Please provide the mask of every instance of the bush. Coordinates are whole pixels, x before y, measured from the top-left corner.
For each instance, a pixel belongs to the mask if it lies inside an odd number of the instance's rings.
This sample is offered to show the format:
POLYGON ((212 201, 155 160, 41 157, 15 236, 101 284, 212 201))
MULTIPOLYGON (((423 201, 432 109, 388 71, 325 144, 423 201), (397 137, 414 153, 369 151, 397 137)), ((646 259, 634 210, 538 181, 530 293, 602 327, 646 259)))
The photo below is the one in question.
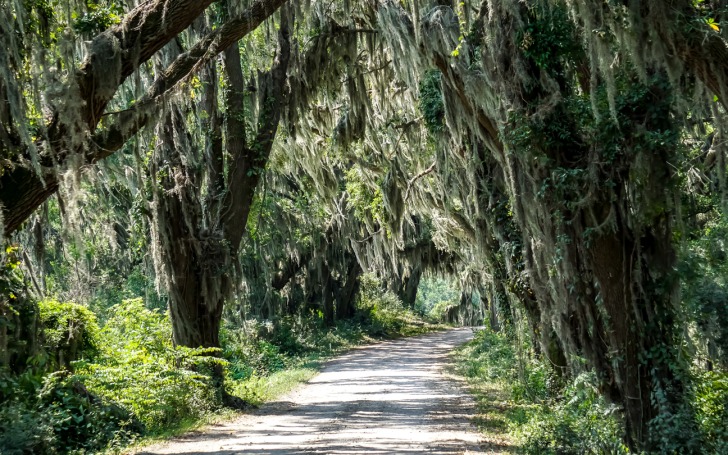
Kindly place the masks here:
POLYGON ((374 274, 365 274, 360 277, 361 287, 357 309, 357 321, 361 324, 364 331, 371 335, 381 337, 390 337, 417 333, 415 321, 419 321, 419 317, 411 310, 405 307, 396 295, 390 291, 384 291, 380 282, 374 274))
POLYGON ((221 332, 221 343, 223 347, 223 357, 227 360, 229 377, 233 380, 246 380, 254 375, 263 376, 285 369, 287 357, 280 347, 267 340, 261 338, 259 334, 260 330, 256 321, 247 321, 248 330, 225 327, 221 332))
POLYGON ((132 412, 146 427, 149 433, 159 432, 169 426, 187 419, 199 418, 206 413, 221 406, 220 397, 211 377, 212 369, 224 361, 216 356, 218 350, 206 349, 191 349, 172 345, 171 326, 169 319, 163 313, 145 308, 141 299, 132 299, 110 308, 110 317, 101 332, 101 360, 97 363, 77 363, 77 370, 92 391, 121 405, 132 412))
POLYGON ((512 382, 517 379, 517 371, 514 367, 517 362, 516 353, 504 333, 486 329, 475 332, 474 338, 464 349, 464 355, 468 360, 462 373, 468 377, 477 377, 493 381, 498 380, 512 382))
POLYGON ((528 454, 541 454, 628 453, 622 442, 622 427, 618 407, 607 403, 599 394, 595 375, 591 373, 582 374, 565 386, 560 378, 555 378, 549 367, 525 353, 518 354, 515 341, 506 333, 486 329, 476 332, 474 339, 460 349, 459 373, 478 382, 498 383, 510 397, 512 409, 507 413, 511 433, 519 440, 522 452, 528 454))
POLYGON ((704 453, 717 454, 723 454, 728 453, 728 372, 703 372, 696 377, 693 398, 696 415, 702 433, 705 437, 706 446, 704 448, 704 453))
POLYGON ((619 415, 619 410, 615 405, 607 404, 597 390, 595 376, 591 373, 585 373, 578 376, 564 391, 562 396, 534 408, 525 424, 517 424, 515 431, 521 441, 523 452, 529 454, 611 454, 628 453, 628 449, 622 444, 623 428, 619 415))
POLYGON ((89 359, 98 354, 99 342, 99 329, 95 315, 86 307, 70 302, 61 302, 51 299, 38 301, 40 330, 40 342, 43 353, 36 361, 36 366, 42 367, 46 371, 55 371, 61 369, 68 368, 75 359, 89 359))
POLYGON ((41 384, 38 377, 29 373, 19 376, 3 375, 0 381, 3 388, 14 388, 13 398, 0 404, 0 445, 4 455, 31 453, 57 454, 80 453, 102 449, 115 442, 127 441, 143 431, 143 426, 127 410, 89 392, 79 378, 62 371, 46 376, 41 384))
POLYGON ((274 321, 269 330, 263 333, 263 338, 269 341, 280 348, 280 351, 287 355, 301 355, 316 350, 318 338, 325 329, 322 318, 317 315, 311 314, 310 317, 303 317, 285 316, 274 321))

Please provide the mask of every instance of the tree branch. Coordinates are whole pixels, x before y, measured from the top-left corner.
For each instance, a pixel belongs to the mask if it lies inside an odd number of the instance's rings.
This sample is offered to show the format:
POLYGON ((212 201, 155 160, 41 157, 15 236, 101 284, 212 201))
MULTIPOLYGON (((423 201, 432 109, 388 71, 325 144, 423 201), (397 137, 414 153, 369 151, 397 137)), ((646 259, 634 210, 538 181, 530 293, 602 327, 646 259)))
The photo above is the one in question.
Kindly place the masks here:
POLYGON ((406 192, 405 191, 404 201, 407 201, 409 194, 413 184, 418 180, 423 177, 433 172, 436 166, 437 162, 435 160, 432 165, 425 170, 416 175, 411 179, 409 180, 406 192))
POLYGON ((102 159, 116 151, 148 123, 162 98, 180 82, 193 73, 200 67, 241 39, 256 28, 288 0, 258 0, 246 11, 227 21, 219 28, 205 36, 189 50, 181 55, 158 77, 145 95, 136 103, 137 107, 121 113, 107 129, 94 135, 94 142, 97 146, 95 160, 102 159))

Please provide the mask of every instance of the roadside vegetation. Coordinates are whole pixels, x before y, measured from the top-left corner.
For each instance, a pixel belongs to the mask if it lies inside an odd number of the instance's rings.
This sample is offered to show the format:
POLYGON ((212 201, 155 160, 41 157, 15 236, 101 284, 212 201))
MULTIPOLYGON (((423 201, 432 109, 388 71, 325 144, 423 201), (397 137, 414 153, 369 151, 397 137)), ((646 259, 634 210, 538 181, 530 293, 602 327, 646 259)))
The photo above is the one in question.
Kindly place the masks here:
POLYGON ((470 348, 467 375, 504 385, 502 402, 516 407, 505 418, 491 417, 531 453, 621 452, 693 455, 728 453, 728 28, 727 0, 306 0, 71 0, 0 0, 0 430, 0 451, 55 453, 88 452, 166 430, 224 407, 237 409, 266 399, 263 390, 277 373, 371 336, 383 337, 426 330, 410 314, 431 314, 449 324, 490 326, 470 348), (445 292, 432 276, 455 282, 456 292, 445 292))
POLYGON ((42 346, 31 367, 17 376, 5 370, 0 375, 0 445, 3 455, 35 453, 49 454, 112 453, 141 440, 169 436, 205 423, 211 419, 234 415, 233 411, 224 408, 214 371, 223 368, 227 392, 243 400, 245 407, 255 407, 284 393, 315 375, 319 362, 350 347, 380 339, 413 335, 440 328, 404 306, 393 294, 383 291, 375 278, 367 277, 354 317, 327 327, 319 316, 287 317, 271 321, 249 320, 239 327, 227 323, 221 331, 222 347, 218 349, 192 349, 172 344, 170 319, 161 310, 147 308, 141 298, 125 300, 108 308, 104 322, 99 322, 92 312, 80 305, 49 300, 39 301, 42 346))
MULTIPOLYGON (((560 376, 539 357, 528 351, 530 343, 518 338, 517 329, 509 327, 499 331, 486 328, 477 331, 473 340, 462 346, 454 353, 457 374, 465 377, 479 405, 476 423, 486 439, 487 445, 512 452, 531 455, 564 454, 621 454, 632 453, 623 442, 623 423, 619 407, 605 399, 599 392, 598 383, 593 373, 584 373, 572 379, 560 376)), ((690 392, 690 408, 684 412, 695 412, 701 423, 699 434, 666 433, 665 438, 681 439, 690 438, 705 441, 700 453, 717 455, 725 453, 728 448, 728 416, 725 409, 725 397, 728 375, 716 372, 702 373, 696 368, 694 372, 694 387, 690 392)))

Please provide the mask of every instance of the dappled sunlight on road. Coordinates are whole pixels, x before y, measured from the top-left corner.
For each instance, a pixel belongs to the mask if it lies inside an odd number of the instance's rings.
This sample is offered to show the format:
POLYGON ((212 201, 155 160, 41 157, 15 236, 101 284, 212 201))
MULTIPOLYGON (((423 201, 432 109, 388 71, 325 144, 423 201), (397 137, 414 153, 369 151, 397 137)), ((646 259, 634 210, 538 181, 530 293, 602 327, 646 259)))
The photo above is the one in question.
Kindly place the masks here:
MULTIPOLYGON (((418 337, 387 342, 357 349, 327 364, 320 374, 299 390, 231 423, 217 425, 158 446, 147 448, 142 454, 214 454, 218 455, 318 453, 335 454, 418 453, 443 454, 484 453, 480 447, 482 441, 471 421, 475 413, 475 403, 460 383, 444 376, 451 367, 447 356, 454 347, 471 338, 471 329, 457 329, 418 337)), ((498 448, 491 445, 488 450, 498 453, 498 448)))

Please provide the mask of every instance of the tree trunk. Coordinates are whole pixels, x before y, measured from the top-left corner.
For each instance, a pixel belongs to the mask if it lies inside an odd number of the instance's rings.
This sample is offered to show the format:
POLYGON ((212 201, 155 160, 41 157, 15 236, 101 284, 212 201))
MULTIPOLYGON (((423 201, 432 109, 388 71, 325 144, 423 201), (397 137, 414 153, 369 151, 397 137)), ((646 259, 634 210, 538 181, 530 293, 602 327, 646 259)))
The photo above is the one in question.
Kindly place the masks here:
MULTIPOLYGON (((79 99, 65 104, 79 106, 78 115, 51 116, 52 120, 47 126, 48 142, 35 145, 45 153, 41 157, 41 176, 25 163, 31 162, 29 152, 22 152, 12 167, 8 166, 0 176, 0 203, 5 236, 15 232, 39 206, 58 190, 57 166, 64 166, 70 156, 81 156, 84 163, 92 164, 114 153, 155 117, 157 103, 152 102, 169 91, 203 62, 207 61, 235 43, 269 17, 288 0, 257 0, 245 11, 231 18, 220 27, 203 38, 187 52, 181 55, 157 78, 147 94, 136 102, 135 107, 108 118, 102 131, 97 131, 97 127, 107 105, 126 78, 202 14, 212 1, 175 0, 171 1, 154 0, 143 3, 128 13, 120 23, 99 34, 90 42, 88 54, 76 73, 76 78, 66 90, 70 93, 79 92, 79 99), (94 139, 81 147, 75 147, 69 132, 88 127, 94 139), (65 125, 64 121, 72 121, 81 117, 85 125, 65 125)), ((6 155, 4 148, 0 143, 0 151, 6 155)))
POLYGON ((355 312, 355 299, 360 287, 359 278, 363 271, 356 258, 353 254, 348 254, 348 260, 349 266, 345 276, 343 285, 338 290, 336 300, 336 319, 348 319, 354 316, 355 312))
POLYGON ((157 132, 159 138, 153 159, 152 175, 160 176, 160 188, 155 194, 153 207, 155 240, 158 244, 160 256, 156 258, 158 273, 162 273, 168 295, 175 343, 186 347, 219 347, 218 333, 223 301, 230 291, 230 283, 225 274, 230 272, 226 269, 231 263, 229 253, 221 238, 210 237, 205 228, 199 189, 199 174, 183 164, 183 156, 190 154, 192 145, 185 126, 185 120, 178 108, 172 106, 157 132))
POLYGON ((402 286, 400 288, 398 295, 405 306, 411 309, 414 309, 419 284, 421 279, 422 269, 418 263, 410 272, 409 276, 403 280, 402 286))
MULTIPOLYGON (((171 106, 157 133, 158 138, 150 172, 161 182, 154 199, 155 239, 160 251, 155 259, 168 293, 175 343, 189 347, 219 347, 219 331, 224 303, 232 296, 238 271, 236 260, 255 192, 268 158, 276 132, 284 99, 284 88, 290 52, 287 18, 282 14, 278 55, 270 71, 261 76, 261 112, 258 122, 258 130, 253 146, 248 146, 244 133, 243 114, 244 83, 237 44, 225 51, 225 70, 227 85, 226 151, 230 160, 227 191, 221 201, 219 210, 210 210, 211 202, 203 200, 201 188, 206 170, 208 181, 215 185, 222 181, 218 174, 220 167, 214 162, 205 167, 195 164, 198 160, 192 158, 206 154, 196 149, 186 127, 185 117, 177 106, 171 106)), ((206 153, 213 161, 222 162, 218 132, 210 132, 206 153)), ((207 113, 211 122, 217 116, 214 89, 209 85, 203 108, 214 111, 207 113)))

